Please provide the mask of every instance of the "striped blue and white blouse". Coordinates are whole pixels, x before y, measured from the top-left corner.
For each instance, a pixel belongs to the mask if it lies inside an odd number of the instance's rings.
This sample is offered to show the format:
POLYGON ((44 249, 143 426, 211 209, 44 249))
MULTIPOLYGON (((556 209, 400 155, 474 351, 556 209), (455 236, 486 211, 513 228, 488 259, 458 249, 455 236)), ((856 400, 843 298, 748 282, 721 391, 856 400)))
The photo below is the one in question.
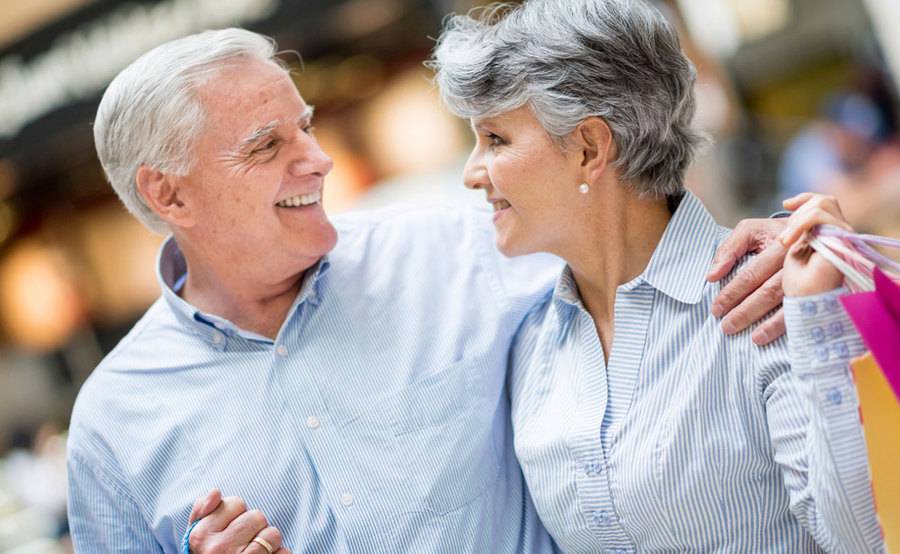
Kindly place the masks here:
POLYGON ((704 280, 716 249, 728 230, 718 227, 698 199, 688 192, 674 214, 645 272, 616 290, 613 345, 607 366, 592 319, 581 303, 572 274, 566 268, 549 300, 528 316, 516 340, 512 357, 511 387, 515 448, 541 519, 561 549, 568 553, 681 552, 876 552, 884 549, 871 495, 866 452, 847 361, 863 348, 834 293, 785 301, 791 349, 783 338, 766 348, 752 345, 749 330, 732 337, 724 336, 709 309, 721 286, 704 280))
POLYGON ((537 554, 553 552, 553 544, 537 518, 513 452, 505 374, 512 337, 527 312, 548 293, 562 265, 556 259, 506 259, 496 252, 490 212, 445 208, 408 210, 400 208, 338 218, 339 244, 308 276, 276 339, 269 340, 192 306, 174 292, 186 271, 185 260, 171 239, 160 252, 159 274, 163 295, 84 384, 74 409, 69 436, 69 518, 78 553, 120 552, 141 553, 177 552, 193 501, 214 487, 245 499, 249 507, 261 509, 294 552, 306 554, 362 553, 537 554))

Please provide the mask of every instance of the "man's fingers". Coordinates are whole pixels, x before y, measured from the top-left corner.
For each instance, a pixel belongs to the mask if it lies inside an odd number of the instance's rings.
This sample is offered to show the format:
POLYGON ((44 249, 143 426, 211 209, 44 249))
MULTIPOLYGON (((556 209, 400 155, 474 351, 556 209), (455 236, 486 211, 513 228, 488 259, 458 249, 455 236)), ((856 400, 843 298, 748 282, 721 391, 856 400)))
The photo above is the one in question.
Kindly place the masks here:
POLYGON ((719 281, 731 271, 738 260, 747 253, 755 253, 760 252, 773 242, 786 226, 785 219, 748 219, 740 222, 717 250, 706 279, 711 282, 719 281))
POLYGON ((716 252, 710 269, 707 275, 707 280, 711 282, 718 281, 730 272, 737 260, 755 247, 755 236, 748 230, 746 225, 741 222, 736 226, 734 230, 719 247, 716 252))
POLYGON ((233 496, 229 497, 224 497, 216 508, 198 524, 198 529, 210 533, 219 532, 223 530, 227 527, 240 515, 247 511, 247 507, 244 501, 240 497, 233 496))
POLYGON ((215 510, 221 502, 222 500, 221 492, 217 489, 212 489, 207 495, 196 500, 193 505, 188 521, 189 525, 196 520, 204 518, 215 510))
POLYGON ((760 346, 765 346, 785 334, 786 330, 784 311, 781 308, 777 313, 765 321, 752 333, 751 337, 754 343, 760 346))
POLYGON ((261 539, 270 547, 273 554, 277 552, 284 553, 286 549, 282 548, 282 543, 283 539, 281 533, 277 528, 269 526, 262 530, 253 537, 251 537, 250 542, 242 552, 242 554, 269 554, 265 547, 254 540, 257 537, 261 539))
POLYGON ((250 510, 241 514, 234 519, 222 533, 224 538, 227 542, 240 548, 250 543, 255 536, 268 527, 268 522, 264 514, 258 510, 250 510))
POLYGON ((722 322, 722 330, 727 334, 735 334, 742 331, 780 305, 784 296, 782 285, 782 273, 780 270, 772 276, 761 286, 757 288, 737 306, 729 312, 722 322))
POLYGON ((786 249, 777 241, 771 244, 738 272, 729 284, 722 289, 715 299, 712 306, 712 312, 715 317, 723 317, 736 307, 774 275, 783 267, 786 249))

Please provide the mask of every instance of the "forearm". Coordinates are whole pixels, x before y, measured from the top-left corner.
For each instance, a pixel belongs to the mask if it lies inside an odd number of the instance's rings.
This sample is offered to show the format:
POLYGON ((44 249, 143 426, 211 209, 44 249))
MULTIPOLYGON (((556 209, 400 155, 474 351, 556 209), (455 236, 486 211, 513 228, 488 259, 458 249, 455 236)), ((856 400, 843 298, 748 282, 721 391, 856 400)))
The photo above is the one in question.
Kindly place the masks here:
POLYGON ((804 522, 822 546, 855 552, 878 552, 884 549, 873 501, 866 447, 860 419, 858 401, 849 363, 866 351, 860 338, 837 298, 847 291, 838 290, 813 296, 786 298, 784 302, 792 371, 799 384, 808 415, 806 436, 807 468, 805 490, 797 496, 792 509, 804 522))

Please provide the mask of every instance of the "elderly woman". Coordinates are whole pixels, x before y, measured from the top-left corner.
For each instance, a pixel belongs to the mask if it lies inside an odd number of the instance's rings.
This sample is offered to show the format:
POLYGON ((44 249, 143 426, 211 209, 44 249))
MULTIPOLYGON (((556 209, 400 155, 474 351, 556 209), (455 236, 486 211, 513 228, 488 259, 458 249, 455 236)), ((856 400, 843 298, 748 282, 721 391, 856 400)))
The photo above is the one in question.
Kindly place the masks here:
MULTIPOLYGON (((762 349, 752 344, 749 332, 725 337, 709 308, 721 286, 706 281, 716 247, 727 234, 682 183, 698 139, 692 129, 694 68, 681 52, 675 31, 654 7, 636 0, 527 0, 522 6, 487 10, 480 18, 460 15, 449 20, 432 60, 443 98, 453 112, 470 119, 477 141, 464 173, 467 187, 483 189, 494 208, 497 247, 509 256, 548 251, 568 262, 553 293, 522 325, 510 363, 516 450, 541 519, 565 552, 698 551, 741 552, 865 552, 883 549, 869 485, 867 459, 846 362, 862 349, 836 299, 840 277, 795 247, 784 281, 790 344, 782 339, 762 349)), ((818 220, 808 214, 840 214, 828 200, 815 199, 804 209, 805 219, 794 223, 788 242, 818 220)))

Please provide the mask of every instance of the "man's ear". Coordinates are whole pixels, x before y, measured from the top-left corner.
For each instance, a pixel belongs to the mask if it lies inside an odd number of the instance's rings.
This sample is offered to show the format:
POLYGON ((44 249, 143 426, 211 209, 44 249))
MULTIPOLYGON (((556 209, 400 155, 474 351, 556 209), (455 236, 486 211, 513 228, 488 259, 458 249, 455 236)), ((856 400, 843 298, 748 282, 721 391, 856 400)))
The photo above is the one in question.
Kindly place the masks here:
POLYGON ((136 179, 137 189, 147 206, 163 220, 171 225, 179 227, 192 227, 195 222, 190 206, 183 200, 181 187, 182 179, 176 176, 142 165, 136 173, 136 179))
POLYGON ((616 159, 617 151, 611 130, 606 122, 601 117, 591 116, 582 121, 573 133, 575 144, 581 157, 581 165, 584 181, 590 183, 596 183, 600 181, 602 176, 609 166, 610 162, 616 159))

